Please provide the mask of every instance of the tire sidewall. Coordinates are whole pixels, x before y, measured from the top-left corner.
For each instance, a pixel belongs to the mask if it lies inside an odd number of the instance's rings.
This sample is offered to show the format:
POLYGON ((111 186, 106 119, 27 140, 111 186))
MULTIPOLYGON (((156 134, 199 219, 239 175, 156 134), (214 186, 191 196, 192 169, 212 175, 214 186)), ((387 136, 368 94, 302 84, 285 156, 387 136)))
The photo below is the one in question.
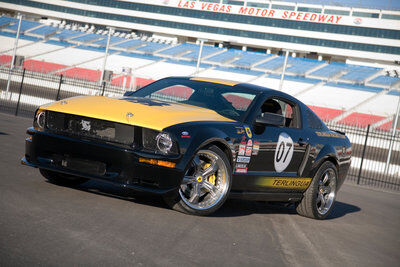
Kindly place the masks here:
POLYGON ((171 207, 176 210, 187 214, 205 216, 203 215, 208 215, 214 212, 220 208, 224 203, 228 197, 232 184, 232 167, 230 163, 226 154, 220 149, 217 146, 213 145, 212 146, 206 147, 198 150, 193 156, 185 170, 185 173, 188 169, 193 159, 197 153, 208 150, 213 152, 217 154, 223 161, 227 169, 228 177, 227 176, 228 187, 226 191, 224 196, 220 199, 218 203, 210 208, 202 210, 193 208, 187 205, 182 199, 179 193, 180 186, 175 190, 169 194, 164 196, 164 199, 167 203, 171 207))
POLYGON ((312 194, 313 196, 311 200, 312 210, 314 217, 321 220, 326 218, 330 213, 332 210, 336 200, 337 192, 338 174, 336 166, 330 161, 325 161, 320 167, 316 173, 312 181, 312 194), (318 211, 317 206, 317 198, 319 187, 319 182, 321 179, 323 174, 330 169, 334 170, 335 175, 334 179, 336 184, 335 191, 335 196, 332 204, 329 210, 324 214, 322 214, 318 211))

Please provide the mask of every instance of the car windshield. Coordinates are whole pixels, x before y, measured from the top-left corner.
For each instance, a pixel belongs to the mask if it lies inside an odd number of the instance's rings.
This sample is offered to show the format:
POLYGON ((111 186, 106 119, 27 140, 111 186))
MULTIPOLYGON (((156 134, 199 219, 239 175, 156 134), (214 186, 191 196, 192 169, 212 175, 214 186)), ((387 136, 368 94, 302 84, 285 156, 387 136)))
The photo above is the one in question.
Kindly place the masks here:
POLYGON ((237 121, 242 120, 250 105, 259 92, 248 89, 244 89, 218 83, 214 83, 187 79, 163 79, 148 85, 135 92, 126 95, 128 96, 141 97, 175 103, 181 103, 205 108, 213 110, 221 115, 237 121))

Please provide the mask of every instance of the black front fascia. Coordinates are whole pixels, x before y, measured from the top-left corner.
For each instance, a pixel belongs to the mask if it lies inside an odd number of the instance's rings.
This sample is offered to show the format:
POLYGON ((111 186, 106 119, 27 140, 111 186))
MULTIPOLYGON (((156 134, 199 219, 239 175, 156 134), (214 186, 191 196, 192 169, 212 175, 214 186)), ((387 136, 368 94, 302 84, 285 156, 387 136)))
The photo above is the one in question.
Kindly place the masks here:
POLYGON ((183 176, 184 164, 180 164, 180 158, 173 159, 160 155, 145 153, 108 144, 101 143, 89 140, 85 140, 38 131, 31 128, 27 130, 31 137, 26 140, 26 150, 23 164, 88 178, 102 180, 122 185, 143 191, 158 193, 164 193, 171 190, 176 189, 179 185, 183 176), (80 167, 85 164, 101 166, 105 166, 105 171, 102 173, 96 173, 87 169, 81 170, 66 168, 63 163, 69 160, 75 162, 79 162, 80 167), (177 162, 175 168, 171 168, 147 164, 139 162, 139 157, 158 159, 173 162, 177 162))

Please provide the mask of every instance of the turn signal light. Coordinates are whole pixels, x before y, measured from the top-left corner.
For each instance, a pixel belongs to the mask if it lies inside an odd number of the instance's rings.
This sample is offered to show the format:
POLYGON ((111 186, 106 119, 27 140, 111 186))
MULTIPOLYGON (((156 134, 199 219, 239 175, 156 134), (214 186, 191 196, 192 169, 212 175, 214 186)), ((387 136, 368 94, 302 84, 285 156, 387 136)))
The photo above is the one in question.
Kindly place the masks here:
POLYGON ((139 162, 143 163, 147 163, 149 164, 161 166, 170 168, 174 168, 176 164, 177 163, 166 161, 154 159, 140 158, 139 157, 139 162))

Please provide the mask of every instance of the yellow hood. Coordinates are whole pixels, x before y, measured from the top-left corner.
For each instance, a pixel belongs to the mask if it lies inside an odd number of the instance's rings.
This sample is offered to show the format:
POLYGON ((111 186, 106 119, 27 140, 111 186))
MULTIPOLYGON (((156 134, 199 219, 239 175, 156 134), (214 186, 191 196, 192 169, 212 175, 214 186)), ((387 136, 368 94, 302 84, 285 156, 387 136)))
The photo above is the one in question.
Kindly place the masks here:
POLYGON ((78 115, 110 121, 139 126, 162 131, 165 128, 176 124, 194 121, 234 121, 220 115, 214 111, 209 109, 184 104, 168 103, 151 99, 135 98, 116 99, 102 96, 78 96, 49 104, 40 107, 40 109, 78 115), (133 116, 126 115, 131 112, 133 116))

